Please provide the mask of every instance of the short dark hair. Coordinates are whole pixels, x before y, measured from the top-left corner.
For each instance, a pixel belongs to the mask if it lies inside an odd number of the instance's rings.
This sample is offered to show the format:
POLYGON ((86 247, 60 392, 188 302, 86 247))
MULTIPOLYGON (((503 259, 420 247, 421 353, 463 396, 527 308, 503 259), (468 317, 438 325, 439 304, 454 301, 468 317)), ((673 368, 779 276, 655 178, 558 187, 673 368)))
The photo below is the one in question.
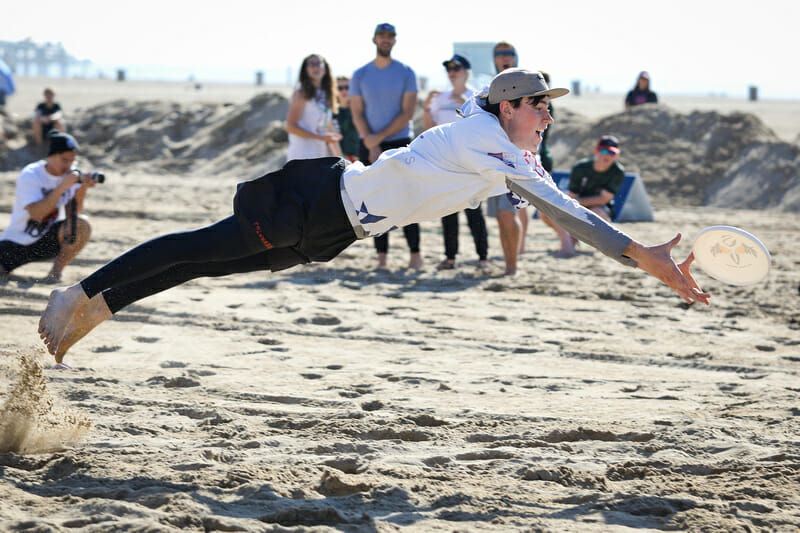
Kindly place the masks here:
MULTIPOLYGON (((541 95, 537 96, 527 97, 522 97, 509 101, 513 108, 517 108, 522 104, 523 99, 527 98, 531 98, 533 106, 538 105, 543 99, 545 95, 541 95)), ((480 107, 486 111, 494 115, 499 118, 500 107, 500 103, 494 104, 488 104, 480 107)))

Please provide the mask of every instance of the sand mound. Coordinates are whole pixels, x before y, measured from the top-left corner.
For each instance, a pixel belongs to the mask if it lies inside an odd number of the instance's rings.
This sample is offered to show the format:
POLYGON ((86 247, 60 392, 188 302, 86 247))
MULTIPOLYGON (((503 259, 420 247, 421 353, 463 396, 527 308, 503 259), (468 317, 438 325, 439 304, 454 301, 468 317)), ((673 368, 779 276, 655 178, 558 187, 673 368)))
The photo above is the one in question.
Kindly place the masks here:
POLYGON ((36 352, 15 354, 17 361, 17 371, 9 376, 14 383, 9 387, 4 403, 0 409, 0 453, 12 452, 17 453, 46 453, 60 450, 67 446, 78 443, 91 427, 91 422, 83 415, 59 403, 49 392, 41 361, 45 354, 38 350, 36 352))
POLYGON ((577 160, 590 155, 597 139, 601 134, 611 133, 619 137, 622 144, 623 153, 621 160, 629 172, 638 172, 642 177, 649 193, 655 200, 665 203, 679 201, 684 205, 709 205, 730 208, 771 209, 797 212, 800 193, 799 145, 782 142, 756 115, 741 113, 721 114, 714 111, 682 114, 663 106, 640 106, 627 111, 605 117, 593 122, 573 113, 557 110, 557 122, 551 138, 551 147, 559 168, 570 168, 577 160))
POLYGON ((119 165, 138 165, 142 170, 177 173, 258 172, 254 167, 274 169, 285 161, 286 136, 284 122, 288 108, 288 100, 281 95, 264 93, 239 106, 220 103, 202 103, 182 104, 159 101, 141 102, 116 101, 96 106, 81 112, 81 118, 75 127, 75 135, 86 147, 83 151, 95 165, 119 168, 119 165))

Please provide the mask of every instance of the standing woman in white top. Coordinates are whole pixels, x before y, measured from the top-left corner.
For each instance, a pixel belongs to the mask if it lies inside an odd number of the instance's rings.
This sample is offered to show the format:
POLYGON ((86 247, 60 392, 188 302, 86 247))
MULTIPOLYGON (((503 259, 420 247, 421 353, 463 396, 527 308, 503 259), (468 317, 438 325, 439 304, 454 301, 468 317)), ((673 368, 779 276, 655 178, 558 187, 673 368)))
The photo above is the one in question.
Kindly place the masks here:
MULTIPOLYGON (((456 54, 443 62, 448 78, 452 85, 452 89, 441 92, 432 90, 424 104, 423 119, 425 130, 437 125, 451 123, 461 118, 456 112, 475 92, 468 84, 471 65, 467 58, 456 54)), ((478 268, 485 271, 489 268, 487 257, 488 253, 488 235, 484 216, 480 204, 474 208, 467 208, 465 212, 478 257, 478 268)), ((453 269, 457 266, 455 260, 459 245, 459 214, 455 212, 442 218, 442 224, 445 248, 445 260, 438 265, 437 270, 453 269)))
POLYGON ((287 160, 320 158, 332 155, 341 156, 341 151, 338 144, 342 136, 334 130, 332 116, 337 110, 333 78, 328 63, 321 55, 311 54, 303 60, 299 76, 298 84, 292 95, 286 121, 286 128, 289 142, 287 160))

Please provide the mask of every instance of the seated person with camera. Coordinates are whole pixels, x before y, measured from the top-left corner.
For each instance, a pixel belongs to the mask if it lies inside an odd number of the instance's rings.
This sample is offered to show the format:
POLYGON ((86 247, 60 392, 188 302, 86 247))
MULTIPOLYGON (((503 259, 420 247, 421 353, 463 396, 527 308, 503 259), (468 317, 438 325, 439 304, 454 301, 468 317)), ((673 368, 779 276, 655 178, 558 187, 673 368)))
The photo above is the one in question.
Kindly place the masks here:
POLYGON ((77 215, 82 209, 87 190, 103 179, 101 174, 82 175, 74 166, 79 146, 73 137, 65 133, 54 131, 48 136, 49 146, 47 158, 27 165, 20 174, 16 183, 15 200, 9 224, 0 238, 0 281, 5 281, 13 270, 20 266, 30 262, 54 259, 52 267, 44 281, 50 283, 59 282, 65 266, 71 262, 89 241, 91 228, 87 219, 77 215))

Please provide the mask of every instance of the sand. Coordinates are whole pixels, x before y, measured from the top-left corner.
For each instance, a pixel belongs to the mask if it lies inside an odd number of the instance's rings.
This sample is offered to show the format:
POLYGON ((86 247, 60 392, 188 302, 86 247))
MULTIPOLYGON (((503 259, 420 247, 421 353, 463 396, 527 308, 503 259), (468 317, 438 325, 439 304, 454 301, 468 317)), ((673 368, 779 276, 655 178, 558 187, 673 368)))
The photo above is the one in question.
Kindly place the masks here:
MULTIPOLYGON (((596 132, 611 126, 623 136, 627 166, 640 168, 656 207, 656 222, 621 224, 622 229, 645 243, 663 242, 682 232, 676 255, 686 256, 693 235, 710 224, 734 224, 760 236, 773 254, 773 269, 765 283, 741 289, 724 285, 697 271, 697 279, 713 295, 712 306, 686 305, 666 287, 581 245, 575 259, 557 259, 555 236, 538 221, 531 222, 520 276, 504 278, 496 224, 489 219, 491 273, 478 273, 466 224, 462 224, 460 268, 436 272, 443 248, 439 223, 423 223, 424 271, 406 272, 407 251, 400 234, 391 234, 390 272, 375 272, 372 242, 360 241, 330 263, 275 274, 259 273, 195 281, 137 303, 97 328, 66 355, 73 371, 54 370, 39 346, 35 327, 52 287, 38 282, 50 266, 41 262, 20 268, 0 290, 3 325, 0 340, 0 530, 25 531, 622 531, 800 531, 800 395, 799 230, 796 205, 786 199, 798 174, 764 171, 791 166, 797 145, 764 123, 715 109, 683 110, 668 107, 625 114, 610 106, 593 116, 564 104, 553 138, 559 167, 582 155, 596 132), (732 194, 742 189, 732 168, 749 168, 775 190, 785 189, 755 209, 715 205, 712 184, 732 194), (705 189, 677 169, 674 146, 655 147, 666 129, 692 134, 695 124, 717 133, 697 140, 693 173, 702 172, 705 189), (723 151, 712 139, 725 138, 736 149, 723 151), (648 171, 642 161, 671 171, 648 171)), ((283 109, 280 96, 182 100, 131 91, 122 102, 85 102, 74 124, 86 147, 85 165, 104 169, 109 179, 93 191, 86 207, 94 226, 92 242, 64 274, 72 283, 134 244, 165 232, 201 225, 228 214, 235 183, 278 161, 285 147, 276 121, 283 109), (103 120, 121 127, 100 131, 103 120)), ((16 171, 0 173, 0 228, 7 223, 16 171)), ((10 139, 11 157, 22 148, 10 139)))

